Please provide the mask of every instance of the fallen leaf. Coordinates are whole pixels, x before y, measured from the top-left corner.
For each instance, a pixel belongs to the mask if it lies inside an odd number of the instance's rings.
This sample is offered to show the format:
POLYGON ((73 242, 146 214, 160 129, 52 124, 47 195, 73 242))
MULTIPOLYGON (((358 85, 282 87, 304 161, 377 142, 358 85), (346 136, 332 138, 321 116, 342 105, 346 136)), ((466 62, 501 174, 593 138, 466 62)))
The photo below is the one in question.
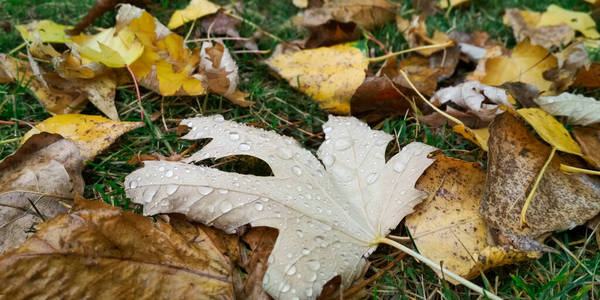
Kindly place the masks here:
POLYGON ((470 0, 440 0, 440 8, 445 9, 446 9, 449 7, 454 7, 465 4, 470 2, 470 0))
POLYGON ((262 299, 267 300, 271 299, 265 291, 262 284, 264 275, 267 270, 268 258, 274 248, 278 233, 276 229, 268 227, 253 227, 241 238, 249 245, 250 251, 250 256, 245 269, 249 271, 243 285, 242 294, 238 295, 238 298, 243 299, 262 299))
POLYGON ((324 109, 341 114, 348 114, 350 110, 350 102, 354 93, 363 82, 366 76, 365 70, 368 66, 368 60, 354 44, 343 44, 330 47, 324 47, 283 54, 275 53, 265 62, 293 87, 311 96, 324 109))
POLYGON ((56 133, 73 141, 79 147, 81 154, 83 160, 92 160, 96 155, 104 150, 114 142, 119 137, 125 133, 143 126, 144 122, 116 122, 100 116, 73 114, 66 114, 64 115, 58 115, 45 120, 36 125, 24 135, 23 142, 25 142, 32 136, 41 132, 56 133))
POLYGON ((507 82, 498 87, 505 89, 522 107, 526 108, 535 107, 540 107, 535 103, 535 99, 541 94, 537 87, 531 84, 520 82, 507 82))
POLYGON ((549 144, 561 151, 577 155, 582 155, 581 150, 564 126, 553 117, 539 108, 528 108, 517 110, 517 113, 529 123, 540 137, 549 144))
POLYGON ((600 87, 600 63, 592 63, 588 69, 581 69, 579 70, 573 83, 571 84, 575 87, 583 87, 596 88, 600 87))
POLYGON ((8 251, 0 257, 0 276, 3 283, 0 287, 0 294, 10 297, 33 297, 52 298, 59 295, 70 298, 169 298, 178 299, 202 297, 209 299, 234 299, 231 276, 232 266, 228 258, 221 254, 201 227, 185 222, 166 223, 159 220, 155 221, 98 201, 89 201, 78 198, 71 212, 57 217, 41 225, 39 230, 17 249, 8 251))
POLYGON ((81 57, 77 52, 66 52, 52 58, 52 63, 56 73, 61 77, 67 79, 79 78, 82 79, 91 79, 105 72, 107 68, 103 64, 90 61, 81 57))
POLYGON ((561 92, 566 90, 576 81, 577 73, 581 70, 589 69, 591 62, 583 42, 579 41, 578 42, 572 43, 567 47, 554 55, 557 59, 558 67, 547 70, 543 74, 544 78, 549 81, 552 81, 551 91, 555 93, 561 92))
POLYGON ((393 82, 389 79, 385 77, 369 76, 364 81, 358 88, 351 99, 351 115, 355 116, 369 123, 375 122, 390 116, 394 116, 398 115, 403 116, 412 109, 410 101, 415 101, 416 97, 415 93, 409 89, 407 90, 395 87, 393 82))
POLYGON ((581 148, 584 155, 588 158, 587 161, 591 164, 597 169, 600 170, 600 152, 597 150, 600 149, 600 130, 592 127, 580 127, 573 130, 573 135, 581 148))
POLYGON ((419 13, 425 14, 427 16, 434 16, 437 12, 438 14, 439 9, 438 5, 439 5, 438 1, 434 0, 412 0, 412 7, 419 13))
POLYGON ((492 39, 488 33, 481 31, 476 31, 470 34, 454 30, 449 33, 449 38, 457 42, 457 45, 462 53, 470 60, 476 62, 485 57, 488 48, 489 49, 498 46, 504 52, 504 44, 498 42, 492 39))
POLYGON ((600 38, 600 34, 596 29, 596 24, 592 18, 588 13, 572 11, 570 10, 564 9, 554 4, 550 4, 547 9, 541 16, 539 22, 535 25, 538 27, 565 24, 577 31, 581 33, 586 37, 592 39, 596 39, 600 38))
POLYGON ((412 208, 426 196, 413 187, 420 174, 433 162, 427 156, 434 148, 414 141, 385 163, 384 151, 392 136, 380 131, 375 131, 355 118, 331 116, 324 126, 326 140, 317 152, 323 164, 294 140, 274 133, 224 120, 221 115, 184 120, 181 124, 193 128, 183 139, 213 138, 211 142, 182 163, 147 161, 145 167, 128 175, 125 181, 127 195, 135 202, 144 204, 144 214, 149 215, 168 211, 184 213, 190 218, 211 224, 228 232, 233 232, 242 225, 267 226, 279 229, 279 236, 268 261, 269 265, 263 280, 263 287, 272 297, 290 299, 295 296, 312 299, 321 293, 322 287, 326 282, 337 275, 341 275, 342 288, 346 288, 363 273, 367 256, 375 250, 377 237, 387 235, 412 208), (190 163, 211 157, 216 158, 239 154, 255 156, 269 164, 274 176, 264 177, 232 173, 190 163))
POLYGON ((543 74, 546 70, 557 67, 557 59, 541 46, 535 46, 526 40, 516 45, 509 57, 504 56, 488 58, 485 62, 485 75, 479 78, 482 83, 493 86, 499 86, 506 82, 513 82, 517 81, 534 85, 546 95, 550 94, 550 89, 552 82, 545 80, 543 74))
POLYGON ((442 50, 453 45, 447 35, 435 29, 432 37, 429 37, 424 16, 414 15, 410 21, 399 16, 396 17, 397 25, 398 29, 408 43, 411 48, 428 45, 440 44, 447 43, 447 46, 428 49, 419 50, 416 52, 424 56, 429 56, 434 53, 442 50))
POLYGON ((393 20, 396 15, 397 4, 384 0, 373 0, 369 1, 353 0, 334 0, 324 3, 321 7, 315 8, 310 8, 303 11, 303 25, 308 27, 321 25, 333 20, 343 23, 354 22, 360 27, 367 29, 371 29, 384 24, 389 21, 393 20))
POLYGON ((71 41, 70 36, 65 33, 65 30, 68 30, 72 28, 72 26, 67 26, 58 24, 50 20, 42 20, 38 21, 34 21, 28 24, 24 25, 18 25, 14 27, 19 31, 22 38, 30 42, 37 41, 35 40, 45 43, 66 43, 71 41))
POLYGON ((310 34, 305 44, 305 48, 310 49, 326 46, 330 46, 357 40, 360 38, 360 31, 355 22, 343 23, 333 20, 331 20, 321 25, 317 26, 308 27, 310 34))
POLYGON ((195 20, 204 16, 216 13, 221 7, 207 0, 192 0, 185 8, 180 10, 176 10, 171 17, 167 27, 170 29, 174 29, 179 27, 188 22, 195 20))
POLYGON ((144 51, 144 47, 136 37, 134 32, 127 30, 121 30, 117 31, 116 28, 103 29, 100 33, 93 35, 81 35, 72 37, 74 43, 70 44, 72 48, 78 52, 81 56, 92 61, 100 63, 112 68, 119 68, 131 65, 134 62, 141 56, 144 51))
POLYGON ((581 125, 585 126, 600 122, 600 102, 593 98, 584 96, 579 94, 573 94, 565 92, 557 96, 541 97, 534 100, 540 107, 542 109, 548 113, 555 116, 567 116, 569 119, 569 123, 576 125, 581 125))
MULTIPOLYGON (((512 104, 508 100, 506 92, 502 89, 486 85, 476 81, 469 81, 455 86, 444 88, 437 91, 429 101, 433 103, 437 106, 452 103, 463 109, 465 113, 476 117, 479 121, 468 120, 470 124, 469 128, 482 128, 487 127, 489 123, 493 120, 495 116, 504 112, 500 107, 501 106, 512 108, 512 104)), ((464 122, 462 113, 455 114, 456 110, 447 105, 446 111, 449 115, 454 116, 464 122)))
POLYGON ((575 37, 575 30, 563 23, 545 26, 537 26, 541 18, 541 13, 528 11, 528 16, 527 20, 523 15, 521 10, 512 8, 514 9, 507 9, 504 18, 504 24, 509 25, 512 27, 515 38, 517 42, 521 42, 526 39, 530 40, 532 45, 539 45, 547 49, 551 49, 553 47, 560 47, 564 45, 568 45, 575 37), (531 16, 537 14, 537 16, 533 17, 531 16))
MULTIPOLYGON (((35 231, 35 226, 59 214, 67 211, 67 207, 60 202, 69 203, 75 193, 83 193, 84 183, 81 173, 83 166, 83 162, 76 145, 72 142, 56 134, 42 133, 33 136, 28 140, 13 154, 5 158, 0 164, 0 253, 19 245, 35 231)), ((6 281, 2 286, 7 287, 6 281)))
POLYGON ((63 114, 77 112, 82 110, 87 101, 86 94, 71 85, 68 89, 61 89, 48 85, 48 82, 40 80, 34 73, 29 63, 0 53, 0 82, 5 83, 16 83, 23 87, 28 88, 43 105, 47 112, 54 114, 63 114))
POLYGON ((415 207, 415 212, 407 216, 405 223, 419 252, 436 262, 443 261, 444 266, 450 270, 468 279, 472 279, 478 276, 487 269, 528 259, 538 258, 542 255, 540 251, 520 251, 508 246, 497 247, 488 240, 488 229, 483 219, 479 214, 480 200, 484 192, 486 176, 485 170, 480 164, 467 162, 441 155, 437 155, 434 162, 417 181, 416 188, 429 193, 430 197, 415 207))
MULTIPOLYGON (((534 239, 548 232, 573 228, 577 225, 582 224, 600 212, 600 179, 583 174, 568 174, 560 171, 560 164, 583 166, 577 158, 559 153, 553 157, 538 186, 526 214, 527 227, 520 227, 520 213, 532 186, 551 151, 551 147, 538 140, 534 134, 528 130, 524 123, 508 112, 498 116, 490 126, 490 133, 486 183, 480 211, 488 226, 506 233, 508 237, 515 236, 526 240, 534 239)), ((523 245, 515 244, 516 248, 521 249, 523 245)))

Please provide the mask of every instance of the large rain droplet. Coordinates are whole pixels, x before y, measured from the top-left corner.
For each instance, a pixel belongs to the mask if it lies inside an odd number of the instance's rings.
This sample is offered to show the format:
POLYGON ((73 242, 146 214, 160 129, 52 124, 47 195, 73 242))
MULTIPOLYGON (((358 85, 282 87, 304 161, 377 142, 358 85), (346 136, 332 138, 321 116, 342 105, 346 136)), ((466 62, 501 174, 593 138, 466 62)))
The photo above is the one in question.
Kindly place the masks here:
POLYGON ((352 143, 349 139, 343 138, 344 139, 340 139, 335 142, 334 146, 336 150, 344 150, 350 148, 350 147, 352 144, 352 143))
POLYGON ((333 165, 335 161, 335 157, 331 155, 326 155, 322 158, 323 164, 327 167, 329 167, 333 165))
POLYGON ((294 266, 292 266, 288 269, 287 274, 287 275, 291 275, 290 276, 296 273, 296 267, 294 266))
POLYGON ((231 132, 229 133, 229 137, 232 141, 236 141, 239 140, 240 137, 238 133, 236 132, 231 132))
POLYGON ((220 209, 222 213, 226 213, 230 211, 232 208, 232 204, 230 202, 226 201, 225 201, 220 204, 220 209))
POLYGON ((291 169, 293 173, 294 174, 298 176, 300 176, 302 173, 302 171, 300 167, 296 165, 291 168, 291 169))
POLYGON ((366 181, 368 185, 372 184, 377 180, 379 175, 376 173, 371 173, 367 176, 366 181))
POLYGON ((281 292, 284 293, 288 292, 290 289, 290 285, 286 283, 283 287, 282 286, 281 292))
POLYGON ((258 211, 262 211, 263 209, 264 208, 262 203, 256 203, 255 205, 255 209, 258 211))
POLYGON ((131 187, 129 188, 135 189, 138 185, 137 181, 133 180, 132 180, 129 185, 131 187))
POLYGON ((223 122, 225 120, 223 116, 221 115, 215 115, 213 119, 216 122, 223 122))
POLYGON ((402 161, 399 161, 395 163, 393 167, 394 171, 399 172, 397 173, 402 173, 404 170, 406 166, 402 161))
POLYGON ((308 260, 308 265, 311 270, 316 271, 320 269, 320 263, 318 261, 314 260, 310 260, 309 262, 308 260))
POLYGON ((167 195, 171 195, 175 193, 178 190, 179 186, 177 185, 167 185, 166 190, 167 195))
POLYGON ((249 144, 245 143, 241 143, 238 148, 243 151, 247 151, 251 149, 249 148, 251 148, 249 144))
POLYGON ((209 187, 203 186, 198 186, 197 189, 197 191, 201 194, 205 196, 211 193, 214 189, 209 187))

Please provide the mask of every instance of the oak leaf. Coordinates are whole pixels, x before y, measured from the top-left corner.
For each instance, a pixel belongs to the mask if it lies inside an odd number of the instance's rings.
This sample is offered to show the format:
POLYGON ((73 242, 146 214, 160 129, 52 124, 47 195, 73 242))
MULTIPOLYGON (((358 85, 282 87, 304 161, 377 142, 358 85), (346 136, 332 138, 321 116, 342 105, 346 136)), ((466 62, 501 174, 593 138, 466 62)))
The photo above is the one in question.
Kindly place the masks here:
POLYGON ((17 249, 10 250, 0 257, 0 279, 4 283, 0 287, 0 295, 13 298, 53 298, 57 297, 111 299, 120 298, 143 299, 185 299, 194 298, 217 299, 234 299, 231 276, 232 268, 230 260, 220 252, 215 242, 202 226, 197 226, 174 216, 170 224, 159 220, 155 222, 150 219, 101 202, 84 200, 78 197, 70 213, 61 215, 40 225, 40 229, 17 249))
POLYGON ((17 151, 0 162, 0 253, 19 245, 34 231, 34 227, 47 219, 67 211, 67 207, 60 202, 69 203, 75 193, 83 193, 84 183, 81 173, 83 166, 83 160, 76 145, 72 142, 56 134, 43 133, 31 136, 17 151))
POLYGON ((195 220, 209 224, 230 233, 245 224, 279 228, 279 236, 268 261, 269 266, 263 280, 263 287, 271 296, 281 299, 313 299, 320 294, 323 284, 337 275, 341 275, 343 288, 347 288, 358 277, 365 266, 367 256, 375 250, 378 237, 387 235, 412 208, 425 197, 425 193, 415 189, 414 185, 419 176, 433 161, 426 156, 435 148, 415 142, 408 145, 386 163, 384 155, 386 147, 392 136, 380 131, 374 131, 355 118, 330 116, 329 121, 323 125, 326 139, 317 152, 321 162, 291 138, 225 120, 220 115, 183 120, 182 124, 192 129, 183 139, 213 138, 204 148, 182 162, 148 161, 144 167, 127 176, 125 183, 127 195, 136 203, 144 204, 144 215, 168 212, 180 212, 195 220), (218 158, 230 155, 249 155, 262 159, 270 166, 274 176, 265 177, 226 172, 208 167, 198 166, 192 163, 211 157, 218 158))
POLYGON ((542 109, 548 113, 555 116, 566 116, 569 118, 569 122, 575 125, 581 125, 585 126, 600 122, 600 102, 593 98, 577 94, 573 94, 565 92, 557 96, 541 97, 537 98, 535 101, 540 107, 542 109))

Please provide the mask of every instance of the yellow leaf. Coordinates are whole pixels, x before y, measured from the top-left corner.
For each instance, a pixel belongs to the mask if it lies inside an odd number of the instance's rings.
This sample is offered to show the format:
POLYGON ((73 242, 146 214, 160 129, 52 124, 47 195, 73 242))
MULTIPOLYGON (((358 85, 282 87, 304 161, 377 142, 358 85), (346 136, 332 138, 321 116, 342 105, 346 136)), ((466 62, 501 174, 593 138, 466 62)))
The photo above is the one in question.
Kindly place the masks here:
POLYGON ((453 7, 464 4, 470 2, 470 0, 440 0, 440 8, 445 9, 449 7, 453 7))
POLYGON ((469 128, 462 124, 457 125, 453 126, 453 131, 459 133, 464 137, 481 147, 481 149, 487 152, 488 148, 487 144, 490 134, 488 128, 473 129, 469 128))
POLYGON ((565 24, 575 30, 580 32, 588 38, 595 39, 600 38, 600 34, 596 29, 596 24, 592 18, 588 13, 572 11, 564 9, 552 3, 542 15, 539 21, 536 25, 538 27, 544 26, 565 24))
POLYGON ((484 193, 486 177, 486 171, 477 163, 467 162, 442 155, 437 155, 435 161, 417 181, 416 188, 428 192, 430 197, 414 208, 415 212, 406 217, 406 225, 410 232, 417 247, 422 254, 434 261, 442 261, 445 268, 466 278, 471 279, 479 276, 481 272, 493 267, 517 262, 526 259, 536 258, 541 255, 541 251, 521 251, 509 246, 501 246, 492 244, 488 237, 488 228, 483 218, 479 213, 480 202, 484 193))
POLYGON ((180 10, 176 10, 173 14, 168 24, 168 29, 174 29, 179 27, 188 22, 202 17, 211 14, 216 13, 221 7, 209 1, 205 0, 192 0, 185 9, 180 10))
POLYGON ((366 76, 365 70, 368 65, 368 60, 359 49, 349 44, 343 44, 330 47, 325 47, 300 51, 288 54, 275 54, 265 62, 272 68, 292 86, 313 97, 318 102, 320 107, 341 114, 346 114, 350 112, 350 100, 354 93, 362 83, 366 76))
POLYGON ((26 133, 23 139, 23 143, 31 136, 40 132, 56 133, 75 142, 79 148, 82 156, 84 160, 90 160, 113 143, 116 139, 126 132, 142 127, 144 122, 116 122, 100 116, 76 114, 66 114, 52 117, 38 124, 32 129, 26 133))
POLYGON ((72 26, 67 26, 56 23, 50 20, 41 20, 39 21, 34 21, 28 24, 24 25, 19 25, 15 26, 21 35, 23 39, 32 42, 36 40, 36 36, 39 36, 39 40, 42 42, 57 43, 63 43, 70 42, 71 38, 64 31, 72 28, 72 26))
POLYGON ((139 58, 143 54, 144 47, 136 37, 134 32, 127 30, 121 30, 117 32, 115 28, 110 28, 92 36, 81 35, 73 37, 73 41, 77 44, 73 45, 81 55, 91 61, 103 63, 105 65, 112 68, 117 68, 124 67, 131 64, 139 58))
POLYGON ((493 86, 499 86, 506 82, 511 82, 518 81, 535 85, 541 91, 545 91, 545 95, 551 95, 549 91, 553 83, 544 79, 543 74, 546 70, 557 67, 557 59, 541 46, 535 46, 530 43, 528 39, 516 45, 510 57, 503 56, 490 58, 486 61, 485 68, 485 74, 480 80, 482 83, 493 86))
POLYGON ((552 146, 561 151, 582 156, 583 155, 579 146, 572 138, 568 131, 564 127, 561 123, 556 120, 553 116, 538 108, 517 109, 517 113, 527 121, 534 129, 542 139, 552 146))

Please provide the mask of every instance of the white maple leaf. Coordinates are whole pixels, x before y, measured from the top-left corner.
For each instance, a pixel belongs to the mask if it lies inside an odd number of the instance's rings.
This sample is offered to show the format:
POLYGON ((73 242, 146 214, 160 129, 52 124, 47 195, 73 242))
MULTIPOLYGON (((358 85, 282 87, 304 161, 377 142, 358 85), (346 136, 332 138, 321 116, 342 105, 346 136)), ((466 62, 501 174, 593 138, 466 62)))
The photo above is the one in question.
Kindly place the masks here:
POLYGON ((364 123, 352 117, 330 117, 323 127, 327 138, 318 150, 318 159, 310 152, 302 148, 294 139, 256 128, 225 120, 221 115, 183 120, 182 124, 192 128, 184 139, 213 138, 206 146, 183 162, 147 161, 144 167, 127 176, 125 183, 127 195, 137 203, 144 204, 144 215, 175 212, 185 214, 191 219, 231 232, 244 225, 276 227, 280 232, 269 260, 269 265, 263 281, 264 288, 273 297, 279 299, 314 299, 321 291, 324 284, 337 275, 341 275, 343 288, 347 288, 361 275, 367 258, 376 248, 378 239, 387 235, 425 197, 425 193, 413 188, 421 173, 434 161, 426 156, 436 148, 414 141, 385 163, 385 150, 392 136, 381 131, 372 130, 364 123), (243 175, 190 164, 208 158, 219 158, 232 155, 250 155, 263 160, 270 166, 274 176, 243 175))

